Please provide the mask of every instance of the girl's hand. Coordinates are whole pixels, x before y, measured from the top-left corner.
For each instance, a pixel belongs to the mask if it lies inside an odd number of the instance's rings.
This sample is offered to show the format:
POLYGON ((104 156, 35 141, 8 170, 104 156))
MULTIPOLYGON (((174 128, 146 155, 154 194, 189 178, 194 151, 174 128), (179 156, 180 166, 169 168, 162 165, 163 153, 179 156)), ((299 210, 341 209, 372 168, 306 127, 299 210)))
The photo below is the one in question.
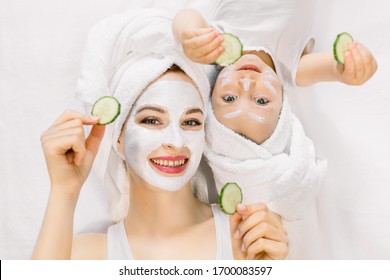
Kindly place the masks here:
POLYGON ((104 134, 105 126, 97 126, 98 118, 83 115, 79 113, 70 111, 65 111, 41 136, 41 142, 45 156, 51 183, 52 189, 58 190, 72 196, 78 196, 82 186, 87 178, 92 167, 93 162, 104 134), (85 138, 83 125, 93 125, 92 129, 87 139, 85 138))
POLYGON ((367 81, 373 76, 377 69, 377 63, 374 57, 367 47, 355 41, 350 44, 349 49, 344 55, 345 61, 344 65, 340 64, 336 64, 334 70, 335 74, 339 81, 344 83, 348 85, 361 85, 367 81))
POLYGON ((233 252, 235 259, 254 259, 258 260, 263 259, 286 259, 288 252, 288 242, 287 233, 283 225, 279 216, 268 209, 266 205, 262 204, 246 205, 240 203, 237 207, 237 213, 230 217, 230 227, 231 231, 233 252))
POLYGON ((186 56, 193 61, 199 63, 205 64, 209 64, 214 63, 217 58, 221 55, 224 49, 221 45, 223 41, 223 37, 214 28, 208 27, 206 28, 197 28, 184 31, 182 35, 182 44, 183 50, 186 56))

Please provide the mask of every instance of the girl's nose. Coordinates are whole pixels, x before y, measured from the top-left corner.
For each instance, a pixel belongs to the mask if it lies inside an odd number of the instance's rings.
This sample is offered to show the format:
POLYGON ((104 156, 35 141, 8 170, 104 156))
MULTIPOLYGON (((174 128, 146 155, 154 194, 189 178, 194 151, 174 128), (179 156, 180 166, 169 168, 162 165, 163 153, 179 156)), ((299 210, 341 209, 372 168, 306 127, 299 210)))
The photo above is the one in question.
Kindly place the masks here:
POLYGON ((244 91, 248 91, 250 88, 253 81, 249 78, 245 77, 244 78, 240 78, 239 80, 240 84, 244 91))

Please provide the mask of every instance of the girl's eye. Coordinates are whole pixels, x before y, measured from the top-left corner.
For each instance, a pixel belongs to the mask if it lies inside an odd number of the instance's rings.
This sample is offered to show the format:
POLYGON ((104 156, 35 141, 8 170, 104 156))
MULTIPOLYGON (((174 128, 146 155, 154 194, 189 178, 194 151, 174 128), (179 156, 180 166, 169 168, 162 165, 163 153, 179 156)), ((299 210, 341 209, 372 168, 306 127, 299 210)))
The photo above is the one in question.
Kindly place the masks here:
POLYGON ((257 103, 261 105, 266 105, 269 101, 263 98, 257 98, 255 99, 256 103, 257 103))
POLYGON ((141 123, 149 125, 157 125, 161 124, 159 120, 156 118, 146 118, 142 120, 141 123))
POLYGON ((227 95, 229 96, 224 96, 223 99, 227 102, 234 102, 237 98, 237 96, 227 95))
POLYGON ((186 126, 199 126, 203 124, 199 121, 195 119, 190 119, 192 120, 187 120, 183 122, 183 125, 186 126))

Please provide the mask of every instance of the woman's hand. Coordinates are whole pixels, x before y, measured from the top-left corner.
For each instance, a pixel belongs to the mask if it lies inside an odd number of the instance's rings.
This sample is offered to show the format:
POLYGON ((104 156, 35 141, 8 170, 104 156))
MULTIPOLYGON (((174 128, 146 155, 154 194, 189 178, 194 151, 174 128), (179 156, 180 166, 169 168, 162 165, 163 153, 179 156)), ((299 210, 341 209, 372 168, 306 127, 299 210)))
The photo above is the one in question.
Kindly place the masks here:
POLYGON ((50 177, 52 189, 58 190, 72 196, 78 196, 82 186, 87 178, 92 167, 93 162, 104 134, 105 126, 97 126, 98 118, 83 115, 79 113, 70 111, 66 111, 41 135, 41 141, 50 177), (83 125, 93 125, 92 129, 87 139, 85 138, 83 125))
POLYGON ((377 63, 374 57, 367 47, 360 43, 355 41, 350 44, 348 51, 346 51, 344 55, 345 61, 345 65, 339 64, 335 65, 334 72, 339 81, 344 83, 348 85, 361 85, 367 81, 373 76, 377 69, 377 63))
POLYGON ((223 37, 214 28, 209 27, 205 28, 195 28, 188 30, 184 31, 181 35, 183 51, 188 58, 195 62, 205 64, 209 64, 214 63, 217 58, 221 55, 224 49, 221 45, 223 41, 223 37))
POLYGON ((232 240, 233 254, 235 259, 254 259, 259 260, 282 259, 286 259, 288 252, 288 242, 287 233, 283 225, 279 216, 268 209, 266 205, 262 204, 257 204, 249 205, 239 204, 237 207, 237 213, 230 217, 230 225, 232 240))

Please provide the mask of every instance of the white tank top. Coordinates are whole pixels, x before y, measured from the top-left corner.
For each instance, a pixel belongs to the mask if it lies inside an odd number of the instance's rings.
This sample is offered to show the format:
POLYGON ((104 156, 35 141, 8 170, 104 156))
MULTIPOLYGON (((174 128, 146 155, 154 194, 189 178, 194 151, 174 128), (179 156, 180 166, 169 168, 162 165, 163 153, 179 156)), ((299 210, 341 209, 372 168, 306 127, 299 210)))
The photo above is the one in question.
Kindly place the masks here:
MULTIPOLYGON (((124 220, 112 225, 108 228, 107 237, 107 260, 133 260, 134 258, 131 251, 127 237, 124 225, 124 220)), ((216 204, 211 205, 214 218, 216 234, 216 260, 232 260, 233 256, 231 244, 230 229, 228 215, 224 214, 219 208, 216 204)))

